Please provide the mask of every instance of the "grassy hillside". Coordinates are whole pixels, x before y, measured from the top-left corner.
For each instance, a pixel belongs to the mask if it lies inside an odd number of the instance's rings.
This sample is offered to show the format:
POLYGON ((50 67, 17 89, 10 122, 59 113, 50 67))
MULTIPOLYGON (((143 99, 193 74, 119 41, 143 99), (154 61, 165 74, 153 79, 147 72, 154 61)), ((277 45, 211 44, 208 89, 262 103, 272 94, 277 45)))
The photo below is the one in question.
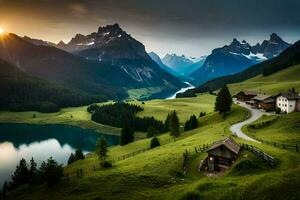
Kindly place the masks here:
POLYGON ((259 75, 255 77, 240 83, 232 84, 229 85, 230 91, 234 94, 242 90, 249 90, 258 91, 259 93, 260 89, 263 93, 271 94, 275 94, 284 91, 286 91, 291 88, 295 88, 296 90, 300 91, 300 65, 296 65, 296 66, 291 67, 275 73, 271 75, 265 77, 261 75, 259 75))
POLYGON ((249 135, 249 136, 257 138, 274 142, 277 142, 289 144, 300 144, 300 113, 298 112, 294 112, 296 113, 291 113, 286 115, 282 115, 277 118, 274 121, 274 116, 264 116, 256 121, 252 123, 253 124, 257 124, 261 122, 262 121, 270 121, 270 124, 260 127, 255 128, 251 128, 251 124, 249 125, 246 127, 244 127, 244 129, 249 135))
MULTIPOLYGON (((32 123, 36 124, 55 123, 59 123, 78 126, 85 128, 94 129, 100 132, 108 134, 119 134, 121 129, 112 127, 95 123, 96 122, 91 121, 91 115, 86 110, 88 106, 83 106, 79 107, 66 108, 62 109, 58 112, 54 113, 24 112, 0 112, 0 122, 21 123, 32 123)), ((195 98, 191 98, 168 100, 157 100, 145 101, 145 105, 141 102, 135 101, 131 101, 130 103, 138 104, 144 108, 144 111, 138 114, 138 116, 153 116, 158 119, 164 120, 169 112, 173 110, 178 110, 178 116, 183 124, 193 113, 198 116, 200 112, 206 112, 208 113, 213 111, 213 105, 215 96, 207 94, 204 95, 200 95, 195 98)), ((113 103, 111 102, 105 102, 108 103, 113 103)))
MULTIPOLYGON (((179 199, 188 192, 192 192, 204 199, 275 199, 297 199, 299 196, 300 176, 300 158, 299 154, 263 144, 255 144, 260 148, 280 160, 278 167, 274 168, 270 168, 259 158, 248 152, 243 152, 237 162, 226 173, 213 177, 208 177, 197 171, 200 160, 206 156, 206 152, 191 158, 187 175, 182 175, 182 154, 186 149, 190 152, 194 152, 194 147, 200 145, 210 143, 230 135, 228 128, 231 124, 244 119, 248 115, 244 109, 234 106, 228 117, 224 121, 218 113, 211 113, 199 120, 200 124, 200 128, 185 133, 178 139, 174 142, 172 138, 167 134, 159 136, 162 146, 145 152, 124 160, 116 162, 112 169, 99 169, 97 157, 93 154, 84 160, 76 162, 65 168, 65 173, 70 174, 70 181, 61 183, 54 188, 50 190, 43 186, 24 186, 10 193, 8 199, 103 199, 179 199), (83 178, 76 178, 76 169, 83 168, 84 174, 83 178), (93 165, 97 166, 97 170, 93 171, 93 165)), ((143 139, 122 147, 118 146, 109 148, 109 159, 114 158, 149 146, 150 139, 143 139)), ((242 142, 242 140, 235 138, 237 141, 242 142)))

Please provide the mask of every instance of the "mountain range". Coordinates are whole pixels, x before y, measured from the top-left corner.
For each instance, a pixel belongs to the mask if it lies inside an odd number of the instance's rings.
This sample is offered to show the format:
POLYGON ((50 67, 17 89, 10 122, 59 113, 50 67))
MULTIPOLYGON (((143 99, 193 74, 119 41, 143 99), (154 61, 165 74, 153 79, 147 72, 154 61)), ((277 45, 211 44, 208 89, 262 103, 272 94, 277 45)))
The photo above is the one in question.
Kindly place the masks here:
POLYGON ((261 44, 257 43, 256 45, 252 46, 244 40, 241 42, 234 38, 230 44, 223 47, 214 49, 210 55, 206 59, 202 67, 190 75, 194 80, 194 85, 200 85, 210 80, 215 78, 237 73, 242 71, 253 65, 277 56, 283 51, 291 45, 283 40, 276 34, 274 33, 270 35, 270 40, 264 40, 261 44))
POLYGON ((156 87, 155 93, 163 95, 169 95, 186 85, 177 78, 160 68, 146 53, 144 45, 133 38, 120 28, 118 24, 99 27, 98 31, 85 36, 78 33, 69 43, 63 43, 55 44, 27 37, 22 38, 14 34, 9 34, 2 36, 0 46, 0 59, 1 59, 14 65, 29 75, 44 80, 62 85, 67 88, 91 95, 100 95, 108 99, 122 99, 128 97, 128 90, 133 89, 156 87))
POLYGON ((163 64, 167 66, 177 73, 181 75, 182 76, 189 77, 189 75, 198 69, 202 66, 206 58, 207 57, 203 56, 198 58, 188 58, 184 55, 179 56, 175 54, 166 54, 161 60, 163 64))
MULTIPOLYGON (((261 75, 266 77, 270 75, 296 65, 300 64, 300 41, 298 41, 279 54, 278 56, 254 65, 243 71, 235 74, 222 77, 211 80, 205 83, 194 89, 190 90, 178 95, 178 97, 192 96, 195 93, 201 93, 205 92, 214 91, 220 88, 225 84, 229 84, 241 82, 249 79, 261 74, 261 75)), ((287 79, 290 77, 284 77, 287 79)), ((273 53, 269 55, 274 55, 273 53)))

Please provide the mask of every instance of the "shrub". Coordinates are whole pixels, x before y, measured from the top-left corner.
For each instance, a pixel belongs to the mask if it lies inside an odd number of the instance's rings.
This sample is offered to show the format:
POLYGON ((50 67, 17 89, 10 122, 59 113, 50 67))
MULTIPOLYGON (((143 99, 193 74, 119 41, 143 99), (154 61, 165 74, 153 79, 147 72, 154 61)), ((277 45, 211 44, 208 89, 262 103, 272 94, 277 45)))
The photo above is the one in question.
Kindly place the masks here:
POLYGON ((155 138, 152 138, 150 145, 151 150, 152 149, 157 147, 160 146, 160 143, 158 138, 157 137, 153 137, 155 138))
POLYGON ((194 192, 189 192, 185 194, 179 199, 182 200, 200 200, 200 195, 198 193, 194 192))
POLYGON ((280 108, 276 108, 275 111, 276 114, 280 114, 281 113, 281 109, 280 108))
POLYGON ((108 161, 104 161, 106 160, 100 162, 100 166, 103 168, 111 168, 112 167, 112 163, 108 161))
POLYGON ((149 128, 148 126, 147 133, 147 138, 153 137, 154 136, 158 134, 159 134, 159 132, 155 127, 151 126, 149 128))

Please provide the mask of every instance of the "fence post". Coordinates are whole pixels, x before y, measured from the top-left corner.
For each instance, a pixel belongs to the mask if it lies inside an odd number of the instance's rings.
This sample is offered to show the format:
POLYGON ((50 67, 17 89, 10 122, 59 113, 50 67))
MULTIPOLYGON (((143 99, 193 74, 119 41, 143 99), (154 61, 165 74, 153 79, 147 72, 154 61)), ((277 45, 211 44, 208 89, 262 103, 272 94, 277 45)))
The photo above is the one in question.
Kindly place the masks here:
POLYGON ((69 180, 69 176, 67 172, 66 177, 67 183, 69 180))
POLYGON ((77 174, 77 178, 79 178, 79 172, 78 168, 76 172, 77 174))
POLYGON ((93 167, 93 171, 97 170, 95 168, 95 164, 93 167))
POLYGON ((276 142, 274 142, 274 146, 276 147, 276 142))
POLYGON ((296 152, 298 152, 298 147, 296 143, 295 148, 296 146, 296 152))
POLYGON ((282 146, 283 150, 285 148, 283 143, 282 146))
POLYGON ((81 167, 80 171, 80 175, 82 178, 83 174, 83 171, 81 167))
POLYGON ((198 153, 197 150, 196 146, 195 149, 196 155, 198 153))

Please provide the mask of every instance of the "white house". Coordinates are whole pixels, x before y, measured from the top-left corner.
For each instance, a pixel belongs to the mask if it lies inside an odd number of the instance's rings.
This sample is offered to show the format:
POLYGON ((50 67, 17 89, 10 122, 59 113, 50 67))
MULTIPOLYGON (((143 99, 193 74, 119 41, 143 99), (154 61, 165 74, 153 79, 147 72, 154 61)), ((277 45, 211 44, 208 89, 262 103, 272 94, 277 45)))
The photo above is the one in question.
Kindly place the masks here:
POLYGON ((296 93, 294 89, 293 89, 286 92, 281 93, 276 96, 276 107, 281 109, 281 112, 289 113, 297 111, 300 111, 300 97, 298 93, 296 93))

